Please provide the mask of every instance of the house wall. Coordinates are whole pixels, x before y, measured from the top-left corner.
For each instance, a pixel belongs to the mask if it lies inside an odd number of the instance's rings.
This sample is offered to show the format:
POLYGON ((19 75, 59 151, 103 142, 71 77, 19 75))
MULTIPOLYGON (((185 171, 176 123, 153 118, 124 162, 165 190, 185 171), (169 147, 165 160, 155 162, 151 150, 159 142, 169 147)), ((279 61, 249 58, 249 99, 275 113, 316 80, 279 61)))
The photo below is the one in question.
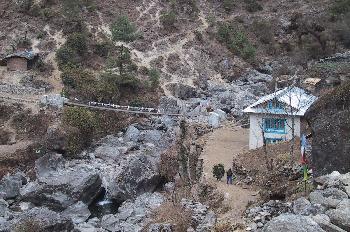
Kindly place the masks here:
MULTIPOLYGON (((262 133, 263 118, 280 118, 280 116, 276 115, 251 114, 250 115, 250 126, 249 145, 249 149, 255 149, 263 146, 263 131, 262 133)), ((286 130, 286 134, 265 133, 265 137, 268 138, 282 138, 282 139, 287 141, 292 139, 292 129, 289 127, 292 127, 292 117, 282 117, 287 119, 286 130)), ((294 134, 295 136, 300 137, 300 117, 295 116, 294 120, 295 124, 294 129, 295 129, 294 134)))
POLYGON ((12 57, 14 58, 9 58, 7 61, 7 69, 10 71, 26 71, 27 69, 27 59, 19 57, 12 57))

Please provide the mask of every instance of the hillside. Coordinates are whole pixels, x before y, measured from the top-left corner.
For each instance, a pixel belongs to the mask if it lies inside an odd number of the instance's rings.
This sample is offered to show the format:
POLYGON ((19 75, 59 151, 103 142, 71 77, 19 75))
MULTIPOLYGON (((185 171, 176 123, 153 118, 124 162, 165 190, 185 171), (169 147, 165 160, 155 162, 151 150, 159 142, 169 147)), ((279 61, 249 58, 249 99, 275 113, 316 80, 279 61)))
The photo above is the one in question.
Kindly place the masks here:
MULTIPOLYGON (((312 166, 315 175, 326 175, 333 171, 348 172, 348 99, 350 64, 350 0, 280 0, 74 0, 11 0, 0 3, 0 231, 30 231, 82 231, 239 231, 243 230, 262 231, 264 226, 268 229, 277 221, 272 218, 286 212, 293 212, 288 203, 302 195, 298 141, 291 157, 287 155, 292 147, 288 142, 248 151, 248 116, 241 111, 263 96, 288 86, 297 86, 320 98, 307 113, 307 128, 312 134, 312 166), (232 187, 212 178, 212 167, 220 163, 232 168, 237 175, 237 180, 232 187), (285 210, 255 221, 255 217, 263 211, 249 212, 260 206, 285 210), (340 155, 329 159, 329 154, 335 152, 340 155)), ((341 223, 332 221, 331 225, 348 228, 341 223)), ((312 178, 307 185, 313 191, 312 178)), ((346 174, 337 181, 347 181, 346 174)))

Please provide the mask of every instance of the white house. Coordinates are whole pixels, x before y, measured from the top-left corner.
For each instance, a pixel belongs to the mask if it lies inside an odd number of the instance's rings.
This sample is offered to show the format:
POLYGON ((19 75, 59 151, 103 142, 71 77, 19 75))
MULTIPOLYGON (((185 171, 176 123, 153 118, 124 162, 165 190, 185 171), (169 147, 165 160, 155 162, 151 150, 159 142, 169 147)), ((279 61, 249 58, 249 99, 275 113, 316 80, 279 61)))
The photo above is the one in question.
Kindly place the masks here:
POLYGON ((287 87, 269 95, 263 97, 242 111, 249 114, 250 118, 250 126, 249 149, 255 149, 263 146, 265 137, 266 143, 276 143, 280 141, 285 141, 293 139, 293 130, 296 137, 300 137, 301 129, 301 120, 307 110, 317 98, 299 87, 287 87))

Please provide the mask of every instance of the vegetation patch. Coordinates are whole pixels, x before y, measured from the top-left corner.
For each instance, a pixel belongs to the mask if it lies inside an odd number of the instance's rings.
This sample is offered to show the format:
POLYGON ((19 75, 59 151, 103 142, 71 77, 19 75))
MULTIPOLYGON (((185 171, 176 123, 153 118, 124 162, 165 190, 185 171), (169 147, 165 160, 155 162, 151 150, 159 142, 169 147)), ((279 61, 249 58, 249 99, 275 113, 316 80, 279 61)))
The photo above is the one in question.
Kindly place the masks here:
POLYGON ((249 40, 246 34, 240 30, 236 29, 231 25, 227 23, 226 23, 219 25, 217 32, 217 36, 218 40, 226 45, 230 50, 243 58, 243 59, 248 60, 254 60, 256 54, 256 50, 255 48, 249 40))
POLYGON ((135 40, 140 36, 137 32, 136 26, 132 23, 130 21, 128 17, 126 16, 119 16, 111 26, 112 40, 114 41, 118 41, 131 42, 135 40))

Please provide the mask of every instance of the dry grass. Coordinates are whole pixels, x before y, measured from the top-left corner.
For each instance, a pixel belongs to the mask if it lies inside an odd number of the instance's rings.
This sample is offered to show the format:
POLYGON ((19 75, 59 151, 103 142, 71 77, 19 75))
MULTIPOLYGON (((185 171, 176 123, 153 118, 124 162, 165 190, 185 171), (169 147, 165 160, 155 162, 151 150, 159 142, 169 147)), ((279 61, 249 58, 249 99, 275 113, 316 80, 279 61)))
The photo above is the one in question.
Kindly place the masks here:
MULTIPOLYGON (((170 224, 174 225, 174 232, 182 232, 187 230, 191 225, 191 219, 192 215, 190 211, 187 211, 179 204, 169 202, 165 202, 167 203, 164 203, 158 208, 154 211, 150 222, 149 225, 155 223, 163 223, 170 224)), ((147 232, 149 226, 145 226, 147 232)))

